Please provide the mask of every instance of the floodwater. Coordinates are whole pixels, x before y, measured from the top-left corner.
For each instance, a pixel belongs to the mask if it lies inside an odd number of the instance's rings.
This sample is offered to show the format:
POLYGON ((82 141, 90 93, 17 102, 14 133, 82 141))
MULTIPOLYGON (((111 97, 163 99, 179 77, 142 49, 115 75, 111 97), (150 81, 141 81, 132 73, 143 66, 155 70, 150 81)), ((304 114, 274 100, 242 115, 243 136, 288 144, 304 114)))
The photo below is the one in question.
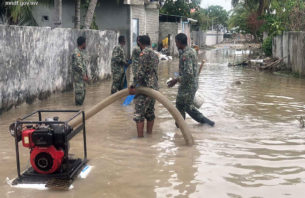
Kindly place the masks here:
MULTIPOLYGON (((35 197, 51 198, 55 197, 59 198, 100 197, 113 198, 122 197, 143 198, 158 197, 223 198, 227 197, 234 198, 282 197, 305 198, 305 130, 299 127, 298 116, 304 115, 305 105, 305 80, 259 72, 244 68, 228 67, 227 63, 240 59, 243 55, 239 53, 235 56, 235 51, 227 48, 210 50, 202 55, 208 60, 200 76, 200 91, 204 96, 205 102, 200 110, 208 117, 216 122, 216 126, 212 128, 205 125, 200 125, 187 117, 187 123, 193 133, 195 145, 191 147, 185 146, 183 138, 179 130, 175 126, 174 121, 168 112, 157 102, 156 107, 157 121, 152 135, 147 135, 142 139, 136 138, 135 124, 132 120, 133 107, 121 107, 122 101, 118 101, 87 121, 87 136, 89 164, 94 166, 87 179, 78 179, 74 182, 72 190, 61 192, 11 188, 6 181, 7 177, 11 179, 16 176, 15 154, 13 138, 8 134, 8 126, 17 118, 38 109, 74 109, 72 92, 54 94, 45 101, 37 101, 31 105, 24 104, 1 115, 0 124, 0 197, 13 198, 31 198, 35 197), (235 82, 240 80, 241 84, 235 82)), ((86 100, 83 108, 87 110, 95 104, 109 95, 110 89, 110 81, 88 86, 86 100)), ((170 63, 161 63, 160 68, 160 91, 168 97, 174 104, 177 88, 166 88, 165 83, 168 78, 173 76, 177 69, 177 61, 170 63)), ((77 137, 71 143, 71 153, 80 154, 82 150, 81 137, 77 137)), ((21 158, 23 162, 23 168, 29 166, 29 151, 22 148, 21 158)))

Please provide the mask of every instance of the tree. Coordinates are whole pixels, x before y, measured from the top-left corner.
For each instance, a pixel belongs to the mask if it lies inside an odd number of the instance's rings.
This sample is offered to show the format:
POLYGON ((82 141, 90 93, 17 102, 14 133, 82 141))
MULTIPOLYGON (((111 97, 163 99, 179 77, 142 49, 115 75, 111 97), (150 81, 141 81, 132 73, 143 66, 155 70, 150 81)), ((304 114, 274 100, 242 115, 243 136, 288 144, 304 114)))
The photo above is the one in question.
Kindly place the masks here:
POLYGON ((84 29, 89 29, 92 23, 95 10, 97 4, 97 0, 90 0, 90 1, 87 12, 85 19, 84 25, 84 29))
POLYGON ((264 17, 265 13, 269 8, 269 6, 270 0, 232 0, 232 4, 234 7, 229 20, 229 28, 231 29, 233 28, 239 32, 252 34, 255 38, 256 40, 260 40, 262 37, 262 26, 264 23, 264 17))

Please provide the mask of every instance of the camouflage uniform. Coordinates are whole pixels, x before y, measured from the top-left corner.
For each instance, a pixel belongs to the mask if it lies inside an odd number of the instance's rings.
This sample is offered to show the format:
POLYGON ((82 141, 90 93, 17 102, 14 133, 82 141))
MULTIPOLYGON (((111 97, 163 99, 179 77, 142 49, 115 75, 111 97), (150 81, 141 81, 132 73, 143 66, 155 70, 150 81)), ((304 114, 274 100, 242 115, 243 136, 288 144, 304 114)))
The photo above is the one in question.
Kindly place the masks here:
POLYGON ((121 45, 117 45, 113 50, 111 61, 111 68, 113 81, 111 89, 111 94, 112 94, 123 89, 124 80, 125 74, 124 70, 124 66, 127 64, 126 59, 124 52, 124 51, 121 45))
POLYGON ((197 91, 198 87, 198 69, 197 56, 195 52, 191 48, 187 47, 182 51, 180 55, 179 62, 179 75, 178 80, 180 83, 176 100, 176 106, 177 108, 180 112, 184 119, 185 119, 185 112, 187 112, 192 118, 198 122, 203 123, 208 123, 214 125, 211 121, 204 117, 197 109, 194 105, 193 103, 196 91, 197 91))
POLYGON ((75 95, 75 104, 78 105, 82 105, 84 101, 85 97, 86 91, 85 83, 83 79, 84 76, 87 76, 87 69, 85 65, 85 61, 83 51, 78 48, 76 48, 73 53, 72 56, 72 63, 73 79, 73 83, 75 95))
POLYGON ((141 51, 142 50, 138 47, 137 47, 133 49, 132 56, 132 69, 133 79, 132 78, 133 82, 135 77, 136 76, 139 63, 139 59, 141 51))
MULTIPOLYGON (((134 79, 134 81, 133 85, 136 86, 148 87, 153 89, 158 90, 158 67, 159 61, 158 57, 153 50, 149 48, 145 48, 140 54, 138 67, 136 75, 134 79)), ((135 108, 134 121, 138 122, 142 122, 145 118, 147 121, 151 121, 155 119, 154 109, 155 101, 154 99, 144 95, 136 95, 135 104, 135 108)))

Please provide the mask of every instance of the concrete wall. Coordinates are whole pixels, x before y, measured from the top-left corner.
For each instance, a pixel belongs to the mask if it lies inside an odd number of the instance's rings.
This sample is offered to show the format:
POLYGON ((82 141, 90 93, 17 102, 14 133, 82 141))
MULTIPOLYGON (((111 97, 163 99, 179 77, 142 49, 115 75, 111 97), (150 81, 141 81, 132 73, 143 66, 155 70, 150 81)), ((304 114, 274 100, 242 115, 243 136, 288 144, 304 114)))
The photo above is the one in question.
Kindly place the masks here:
POLYGON ((71 56, 72 52, 76 47, 76 41, 77 37, 82 35, 87 38, 87 66, 90 76, 95 79, 104 79, 110 76, 111 72, 110 64, 112 49, 117 43, 117 33, 110 31, 79 30, 59 28, 53 29, 46 27, 34 27, 4 26, 0 25, 0 112, 8 109, 14 105, 18 105, 24 101, 30 103, 37 97, 41 99, 45 98, 51 93, 57 90, 71 89, 71 56))
POLYGON ((223 42, 224 38, 224 33, 215 31, 208 31, 204 32, 200 31, 194 31, 193 33, 192 31, 192 36, 193 44, 203 47, 201 46, 212 46, 223 42))
POLYGON ((151 40, 151 43, 155 43, 158 44, 159 38, 159 9, 154 9, 146 8, 146 33, 150 36, 151 40))
POLYGON ((139 34, 142 35, 146 34, 146 17, 144 5, 142 6, 131 6, 131 13, 132 19, 138 19, 139 21, 139 34))
POLYGON ((303 76, 305 76, 305 55, 304 57, 305 51, 305 32, 284 32, 283 34, 278 36, 274 37, 272 46, 272 50, 273 56, 279 58, 283 58, 284 61, 288 69, 290 69, 294 72, 299 74, 303 76))
POLYGON ((205 34, 201 31, 194 31, 191 33, 192 41, 192 45, 198 45, 200 47, 204 47, 206 43, 206 38, 205 34))
MULTIPOLYGON (((179 25, 180 26, 182 25, 180 23, 166 22, 160 22, 159 25, 159 39, 160 41, 167 37, 169 34, 174 35, 178 34, 179 25)), ((180 31, 180 33, 182 28, 180 27, 180 31)))

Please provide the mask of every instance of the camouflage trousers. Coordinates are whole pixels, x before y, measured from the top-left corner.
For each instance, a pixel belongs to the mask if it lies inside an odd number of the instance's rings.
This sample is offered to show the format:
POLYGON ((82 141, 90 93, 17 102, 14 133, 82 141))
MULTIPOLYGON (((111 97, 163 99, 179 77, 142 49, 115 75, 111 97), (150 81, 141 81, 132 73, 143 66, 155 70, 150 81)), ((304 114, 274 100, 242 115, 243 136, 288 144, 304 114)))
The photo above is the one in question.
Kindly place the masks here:
POLYGON ((155 115, 154 113, 155 109, 154 107, 155 103, 155 99, 149 97, 144 95, 136 95, 135 100, 135 106, 134 121, 137 122, 143 122, 145 118, 147 121, 151 121, 155 119, 155 115))
POLYGON ((118 91, 122 90, 124 87, 124 80, 126 77, 125 78, 125 73, 120 72, 118 73, 113 73, 113 80, 111 88, 111 94, 113 94, 117 92, 118 91))
POLYGON ((183 118, 185 119, 187 113, 196 121, 203 124, 204 123, 212 124, 213 122, 208 119, 195 107, 193 103, 195 94, 195 91, 190 92, 186 92, 178 91, 178 94, 176 100, 176 106, 177 108, 180 112, 183 118))
POLYGON ((85 84, 83 83, 74 83, 74 88, 75 100, 75 104, 78 105, 82 105, 84 101, 86 93, 86 91, 85 84))

